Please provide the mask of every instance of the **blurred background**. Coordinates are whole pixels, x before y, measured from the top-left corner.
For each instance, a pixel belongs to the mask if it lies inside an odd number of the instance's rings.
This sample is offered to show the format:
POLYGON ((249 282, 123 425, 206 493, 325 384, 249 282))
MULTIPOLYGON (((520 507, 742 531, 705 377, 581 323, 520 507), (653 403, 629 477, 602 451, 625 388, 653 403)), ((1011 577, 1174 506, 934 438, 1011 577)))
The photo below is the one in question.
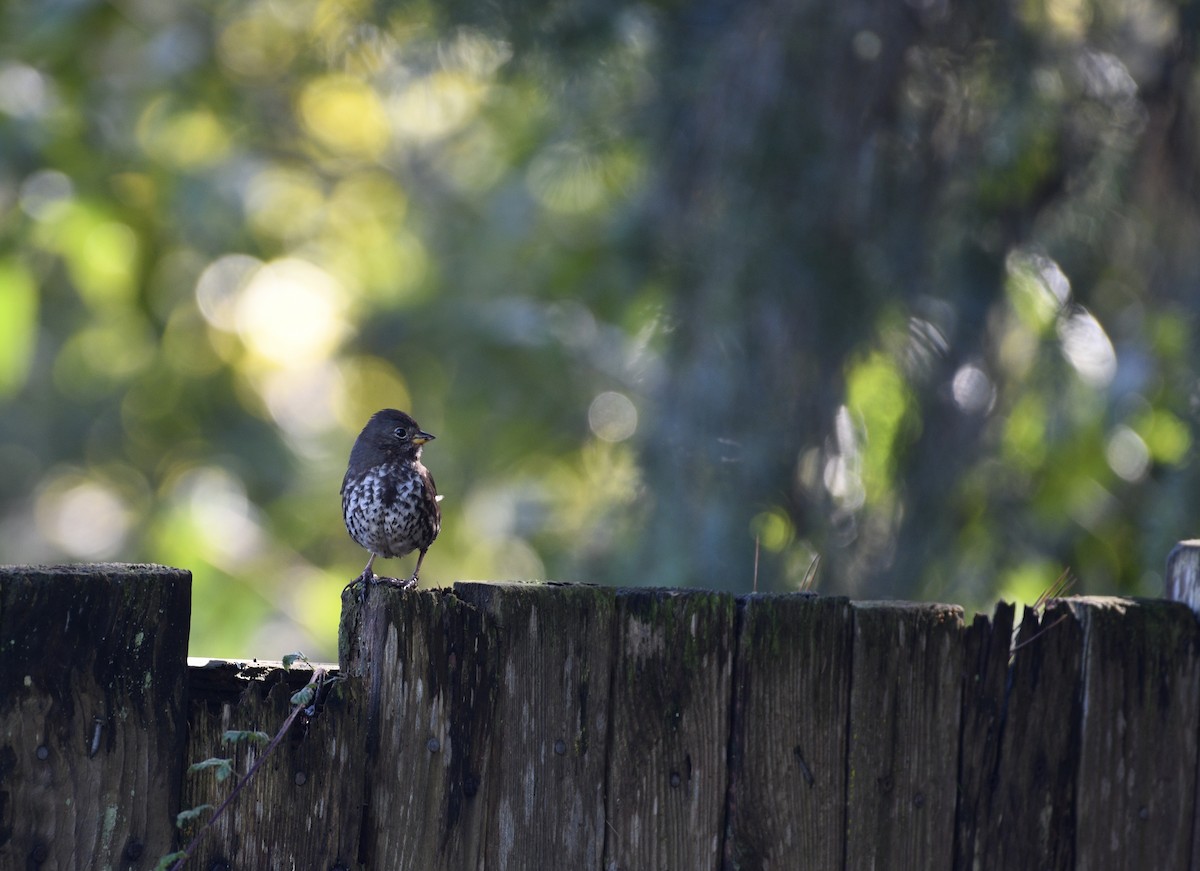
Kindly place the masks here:
MULTIPOLYGON (((429 586, 465 579, 537 579, 771 591, 797 590, 819 554, 814 587, 824 593, 944 600, 983 610, 1000 597, 1029 602, 1069 569, 1077 592, 1159 595, 1169 547, 1196 532, 1200 489, 1193 447, 1200 405, 1195 329, 1200 301, 1200 138, 1196 61, 1200 0, 1039 0, 970 5, 936 1, 469 2, 55 0, 0 6, 0 562, 155 561, 194 572, 194 655, 334 658, 340 591, 366 561, 343 529, 338 492, 352 440, 375 409, 398 406, 438 436, 424 454, 443 494, 444 527, 421 572, 429 586)), ((375 566, 389 575, 410 572, 412 557, 375 566)))

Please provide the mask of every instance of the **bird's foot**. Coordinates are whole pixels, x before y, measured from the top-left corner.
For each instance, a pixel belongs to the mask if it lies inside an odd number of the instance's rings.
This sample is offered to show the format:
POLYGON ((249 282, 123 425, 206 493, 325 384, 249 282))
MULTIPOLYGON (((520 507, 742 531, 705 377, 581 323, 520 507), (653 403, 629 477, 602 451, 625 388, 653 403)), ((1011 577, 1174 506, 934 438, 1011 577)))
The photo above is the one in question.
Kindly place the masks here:
POLYGON ((417 581, 415 577, 404 579, 400 579, 392 577, 377 577, 374 582, 396 587, 405 590, 414 589, 417 585, 417 581))
POLYGON ((358 594, 358 598, 360 602, 364 599, 367 587, 372 584, 378 583, 381 579, 377 576, 369 568, 364 570, 361 574, 346 585, 343 590, 343 595, 350 590, 356 590, 358 594))

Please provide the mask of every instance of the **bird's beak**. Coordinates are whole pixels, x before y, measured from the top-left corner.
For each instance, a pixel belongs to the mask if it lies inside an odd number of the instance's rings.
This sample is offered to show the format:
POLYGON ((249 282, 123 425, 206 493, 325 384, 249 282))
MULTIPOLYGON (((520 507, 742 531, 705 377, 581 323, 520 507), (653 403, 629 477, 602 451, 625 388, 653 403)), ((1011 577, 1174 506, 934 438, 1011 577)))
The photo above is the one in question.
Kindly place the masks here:
POLYGON ((434 440, 436 436, 423 431, 419 431, 411 437, 411 441, 413 444, 422 445, 429 441, 434 440))

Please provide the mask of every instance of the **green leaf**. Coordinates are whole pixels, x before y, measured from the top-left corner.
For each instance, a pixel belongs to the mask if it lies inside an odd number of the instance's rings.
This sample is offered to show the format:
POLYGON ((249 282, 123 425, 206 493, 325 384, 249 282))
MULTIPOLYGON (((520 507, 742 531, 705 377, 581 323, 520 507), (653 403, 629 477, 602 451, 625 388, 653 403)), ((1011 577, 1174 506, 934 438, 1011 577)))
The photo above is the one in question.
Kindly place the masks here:
POLYGON ((243 742, 264 745, 269 742, 270 737, 267 733, 262 731, 240 730, 228 730, 223 735, 223 742, 227 744, 243 742))
POLYGON ((199 817, 213 808, 212 804, 204 804, 179 812, 176 816, 176 824, 177 828, 183 828, 190 823, 195 822, 199 817))
POLYGON ((188 858, 190 854, 185 851, 178 851, 162 856, 154 867, 153 871, 167 871, 178 861, 188 858))
POLYGON ((215 769, 216 778, 218 782, 222 782, 232 774, 232 760, 221 758, 211 758, 195 763, 189 766, 188 773, 196 773, 204 770, 215 769))

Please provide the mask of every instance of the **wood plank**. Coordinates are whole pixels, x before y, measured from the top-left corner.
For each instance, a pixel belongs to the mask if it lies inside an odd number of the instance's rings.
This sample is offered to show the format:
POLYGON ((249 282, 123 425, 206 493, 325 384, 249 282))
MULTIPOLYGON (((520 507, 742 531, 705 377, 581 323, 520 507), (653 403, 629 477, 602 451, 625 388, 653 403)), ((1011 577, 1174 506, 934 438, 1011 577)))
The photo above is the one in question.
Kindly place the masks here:
POLYGON ((959 868, 984 869, 1034 868, 1061 871, 1075 868, 1076 780, 1079 763, 1079 735, 1082 699, 1082 629, 1068 606, 1061 601, 1051 603, 1042 616, 1026 607, 1011 654, 1008 691, 1003 714, 1000 748, 985 785, 987 814, 979 816, 973 850, 960 858, 959 868))
POLYGON ((727 776, 735 606, 733 596, 719 593, 641 589, 620 591, 617 601, 617 651, 612 693, 612 735, 608 766, 607 822, 604 867, 616 871, 657 868, 702 871, 720 866, 727 776))
POLYGON ((1078 794, 1077 868, 1186 868, 1193 862, 1192 851, 1197 759, 1196 724, 1200 718, 1200 668, 1196 619, 1189 607, 1177 602, 1091 597, 1069 600, 1084 629, 1085 669, 1078 794))
POLYGON ((962 675, 962 611, 956 606, 891 602, 877 603, 854 603, 854 633, 849 764, 846 867, 855 869, 894 868, 948 869, 952 866, 962 675))
POLYGON ((361 679, 364 702, 359 712, 365 737, 368 777, 361 858, 368 867, 432 871, 478 867, 487 818, 485 773, 491 768, 490 752, 498 689, 503 679, 503 664, 497 659, 494 633, 483 613, 448 590, 403 590, 376 585, 358 602, 351 591, 343 597, 342 668, 349 677, 361 679))
POLYGON ((491 730, 490 768, 483 776, 487 814, 479 867, 500 871, 556 867, 600 871, 605 833, 605 788, 616 604, 616 590, 585 585, 460 583, 453 588, 459 597, 482 610, 495 625, 496 655, 503 667, 491 730))
POLYGON ((739 604, 730 765, 729 826, 725 863, 727 869, 843 868, 846 796, 846 755, 854 616, 848 599, 795 595, 745 597, 739 604))
POLYGON ((978 614, 964 633, 964 664, 962 730, 959 770, 959 790, 956 820, 954 868, 963 869, 975 867, 986 860, 979 830, 987 831, 990 821, 994 819, 995 783, 1001 760, 1001 750, 1007 698, 1011 641, 1015 607, 1011 604, 1002 602, 997 604, 993 620, 978 614))
MULTIPOLYGON (((365 784, 364 741, 350 712, 361 702, 355 681, 334 683, 314 717, 298 719, 224 814, 206 831, 189 860, 188 868, 357 868, 365 784)), ((276 664, 211 663, 208 667, 191 667, 191 723, 187 756, 189 764, 211 758, 232 758, 237 774, 243 778, 266 748, 250 743, 228 744, 222 740, 226 731, 261 731, 274 737, 292 711, 291 696, 311 678, 311 669, 297 666, 287 672, 276 664)), ((236 781, 233 777, 219 784, 212 771, 192 773, 184 781, 183 806, 190 809, 206 803, 216 808, 230 793, 236 781)), ((187 840, 198 830, 199 825, 186 829, 187 840)), ((200 826, 212 816, 210 812, 198 818, 200 826)))
POLYGON ((0 568, 0 647, 4 662, 0 683, 0 868, 148 867, 171 850, 188 718, 184 701, 190 610, 190 572, 159 566, 107 565, 0 568))

